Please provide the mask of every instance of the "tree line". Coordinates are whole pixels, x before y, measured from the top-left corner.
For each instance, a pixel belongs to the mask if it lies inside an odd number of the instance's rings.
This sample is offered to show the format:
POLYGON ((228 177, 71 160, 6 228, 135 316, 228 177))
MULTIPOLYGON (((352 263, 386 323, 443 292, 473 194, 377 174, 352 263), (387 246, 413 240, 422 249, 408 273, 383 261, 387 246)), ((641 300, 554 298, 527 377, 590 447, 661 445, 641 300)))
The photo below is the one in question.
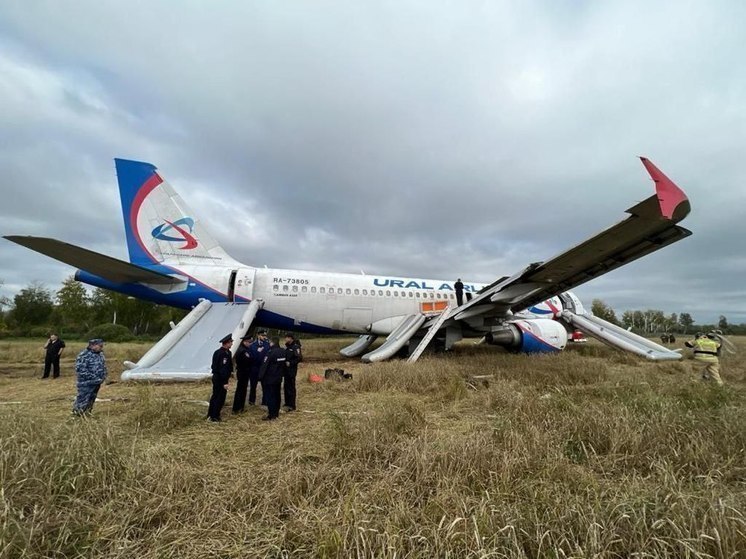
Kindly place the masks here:
POLYGON ((7 297, 0 298, 0 337, 45 337, 53 330, 64 337, 71 338, 105 337, 112 341, 126 341, 135 337, 158 338, 169 330, 171 321, 178 322, 187 311, 144 301, 118 293, 98 288, 89 291, 71 275, 55 293, 40 282, 33 282, 21 290, 11 299, 7 297))
POLYGON ((593 299, 591 310, 594 315, 607 321, 631 330, 636 333, 644 335, 652 335, 665 333, 690 334, 700 331, 706 332, 715 329, 719 329, 725 334, 746 334, 746 324, 730 324, 725 315, 720 315, 717 324, 697 323, 691 314, 686 312, 665 314, 662 310, 653 309, 641 310, 628 310, 623 312, 621 320, 617 318, 615 311, 600 299, 593 299))

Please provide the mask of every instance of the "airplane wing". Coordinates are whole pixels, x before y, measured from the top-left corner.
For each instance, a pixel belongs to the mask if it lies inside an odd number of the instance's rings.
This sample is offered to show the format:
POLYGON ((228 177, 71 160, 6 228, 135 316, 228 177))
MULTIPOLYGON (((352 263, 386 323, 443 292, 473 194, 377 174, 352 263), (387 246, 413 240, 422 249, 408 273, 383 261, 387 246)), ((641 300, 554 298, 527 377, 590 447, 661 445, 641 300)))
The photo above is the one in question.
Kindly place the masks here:
POLYGON ((51 238, 27 236, 5 236, 6 239, 55 259, 113 282, 118 283, 144 282, 154 284, 168 284, 179 283, 183 280, 133 264, 104 255, 51 238))
POLYGON ((690 204, 685 193, 646 158, 641 157, 642 162, 655 183, 656 194, 627 210, 629 217, 574 247, 546 261, 532 264, 514 276, 496 281, 482 289, 452 317, 457 320, 486 315, 507 315, 509 310, 515 313, 551 298, 688 236, 692 233, 676 224, 687 216, 690 211, 690 204))

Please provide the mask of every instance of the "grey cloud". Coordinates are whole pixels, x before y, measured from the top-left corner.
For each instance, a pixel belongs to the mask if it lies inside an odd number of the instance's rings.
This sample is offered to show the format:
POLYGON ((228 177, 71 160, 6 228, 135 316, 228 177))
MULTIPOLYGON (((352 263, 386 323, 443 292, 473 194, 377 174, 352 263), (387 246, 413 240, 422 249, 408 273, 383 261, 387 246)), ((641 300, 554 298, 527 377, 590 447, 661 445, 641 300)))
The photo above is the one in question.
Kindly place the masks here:
MULTIPOLYGON (((670 313, 702 308, 702 321, 720 314, 746 319, 746 310, 734 295, 746 266, 740 247, 744 176, 740 160, 746 132, 746 73, 734 55, 746 47, 744 7, 730 2, 645 3, 641 2, 464 3, 222 3, 210 5, 151 2, 123 6, 81 1, 72 6, 49 1, 5 6, 0 21, 0 102, 14 108, 0 116, 2 190, 12 193, 2 211, 3 233, 47 234, 123 258, 121 216, 111 158, 117 156, 153 161, 232 253, 250 264, 449 278, 457 274, 480 282, 513 273, 532 261, 546 259, 624 217, 623 210, 653 193, 653 186, 634 156, 647 155, 689 193, 694 209, 685 224, 696 236, 580 288, 586 300, 598 296, 617 308, 666 308, 670 313)), ((41 257, 2 244, 0 264, 11 258, 25 264, 20 270, 1 272, 7 285, 23 285, 41 257)), ((70 271, 48 264, 62 278, 70 271)))

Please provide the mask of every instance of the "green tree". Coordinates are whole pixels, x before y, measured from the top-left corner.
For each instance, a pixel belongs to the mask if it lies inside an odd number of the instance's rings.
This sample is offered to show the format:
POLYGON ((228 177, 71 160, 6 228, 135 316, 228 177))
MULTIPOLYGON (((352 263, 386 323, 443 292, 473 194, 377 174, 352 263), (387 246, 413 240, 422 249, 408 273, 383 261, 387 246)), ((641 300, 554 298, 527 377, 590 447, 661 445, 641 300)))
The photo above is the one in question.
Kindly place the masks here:
POLYGON ((62 286, 57 292, 56 297, 58 306, 57 308, 60 318, 61 324, 67 328, 79 331, 83 331, 88 329, 90 325, 90 298, 84 286, 71 276, 63 282, 62 286))
POLYGON ((23 289, 14 297, 13 308, 11 314, 12 319, 17 325, 22 327, 42 325, 46 323, 51 316, 53 309, 52 296, 50 291, 40 282, 32 282, 29 286, 23 289))
POLYGON ((654 309, 648 309, 642 313, 643 317, 643 331, 648 334, 664 330, 667 321, 663 311, 654 309))
POLYGON ((724 315, 720 315, 719 318, 718 324, 718 328, 724 332, 726 332, 729 328, 728 322, 726 317, 724 315))
MULTIPOLYGON (((5 307, 9 307, 11 304, 10 300, 7 296, 3 295, 0 298, 0 326, 4 326, 5 320, 5 313, 4 311, 5 307)), ((0 279, 0 290, 4 285, 4 281, 0 279)))
POLYGON ((128 328, 136 335, 154 333, 160 333, 163 329, 159 326, 163 321, 160 317, 160 307, 153 303, 141 300, 122 294, 102 289, 95 289, 91 297, 91 303, 92 319, 95 324, 109 323, 122 325, 128 328))
POLYGON ((598 317, 611 323, 616 325, 620 324, 613 309, 607 305, 600 299, 593 299, 591 310, 594 316, 598 317))
POLYGON ((694 323, 694 321, 690 313, 680 313, 679 317, 679 324, 681 325, 684 334, 688 333, 689 329, 691 329, 694 323))

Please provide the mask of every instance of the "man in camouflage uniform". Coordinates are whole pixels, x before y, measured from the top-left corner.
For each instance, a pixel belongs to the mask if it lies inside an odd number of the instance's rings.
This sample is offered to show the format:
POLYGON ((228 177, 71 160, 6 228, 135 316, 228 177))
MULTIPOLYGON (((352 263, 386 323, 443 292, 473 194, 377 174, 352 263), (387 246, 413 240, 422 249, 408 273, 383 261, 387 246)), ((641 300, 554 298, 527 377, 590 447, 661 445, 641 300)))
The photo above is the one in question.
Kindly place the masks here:
POLYGON ((78 394, 74 404, 72 414, 77 415, 86 415, 90 413, 95 402, 97 394, 107 375, 107 370, 104 356, 102 351, 104 343, 103 339, 93 339, 88 341, 88 346, 76 357, 76 369, 78 394))
POLYGON ((719 385, 724 385, 719 373, 719 356, 722 345, 717 336, 713 331, 705 335, 699 332, 696 336, 694 341, 689 341, 685 342, 686 346, 693 349, 693 354, 694 360, 705 365, 702 375, 702 379, 706 381, 713 380, 719 385))

